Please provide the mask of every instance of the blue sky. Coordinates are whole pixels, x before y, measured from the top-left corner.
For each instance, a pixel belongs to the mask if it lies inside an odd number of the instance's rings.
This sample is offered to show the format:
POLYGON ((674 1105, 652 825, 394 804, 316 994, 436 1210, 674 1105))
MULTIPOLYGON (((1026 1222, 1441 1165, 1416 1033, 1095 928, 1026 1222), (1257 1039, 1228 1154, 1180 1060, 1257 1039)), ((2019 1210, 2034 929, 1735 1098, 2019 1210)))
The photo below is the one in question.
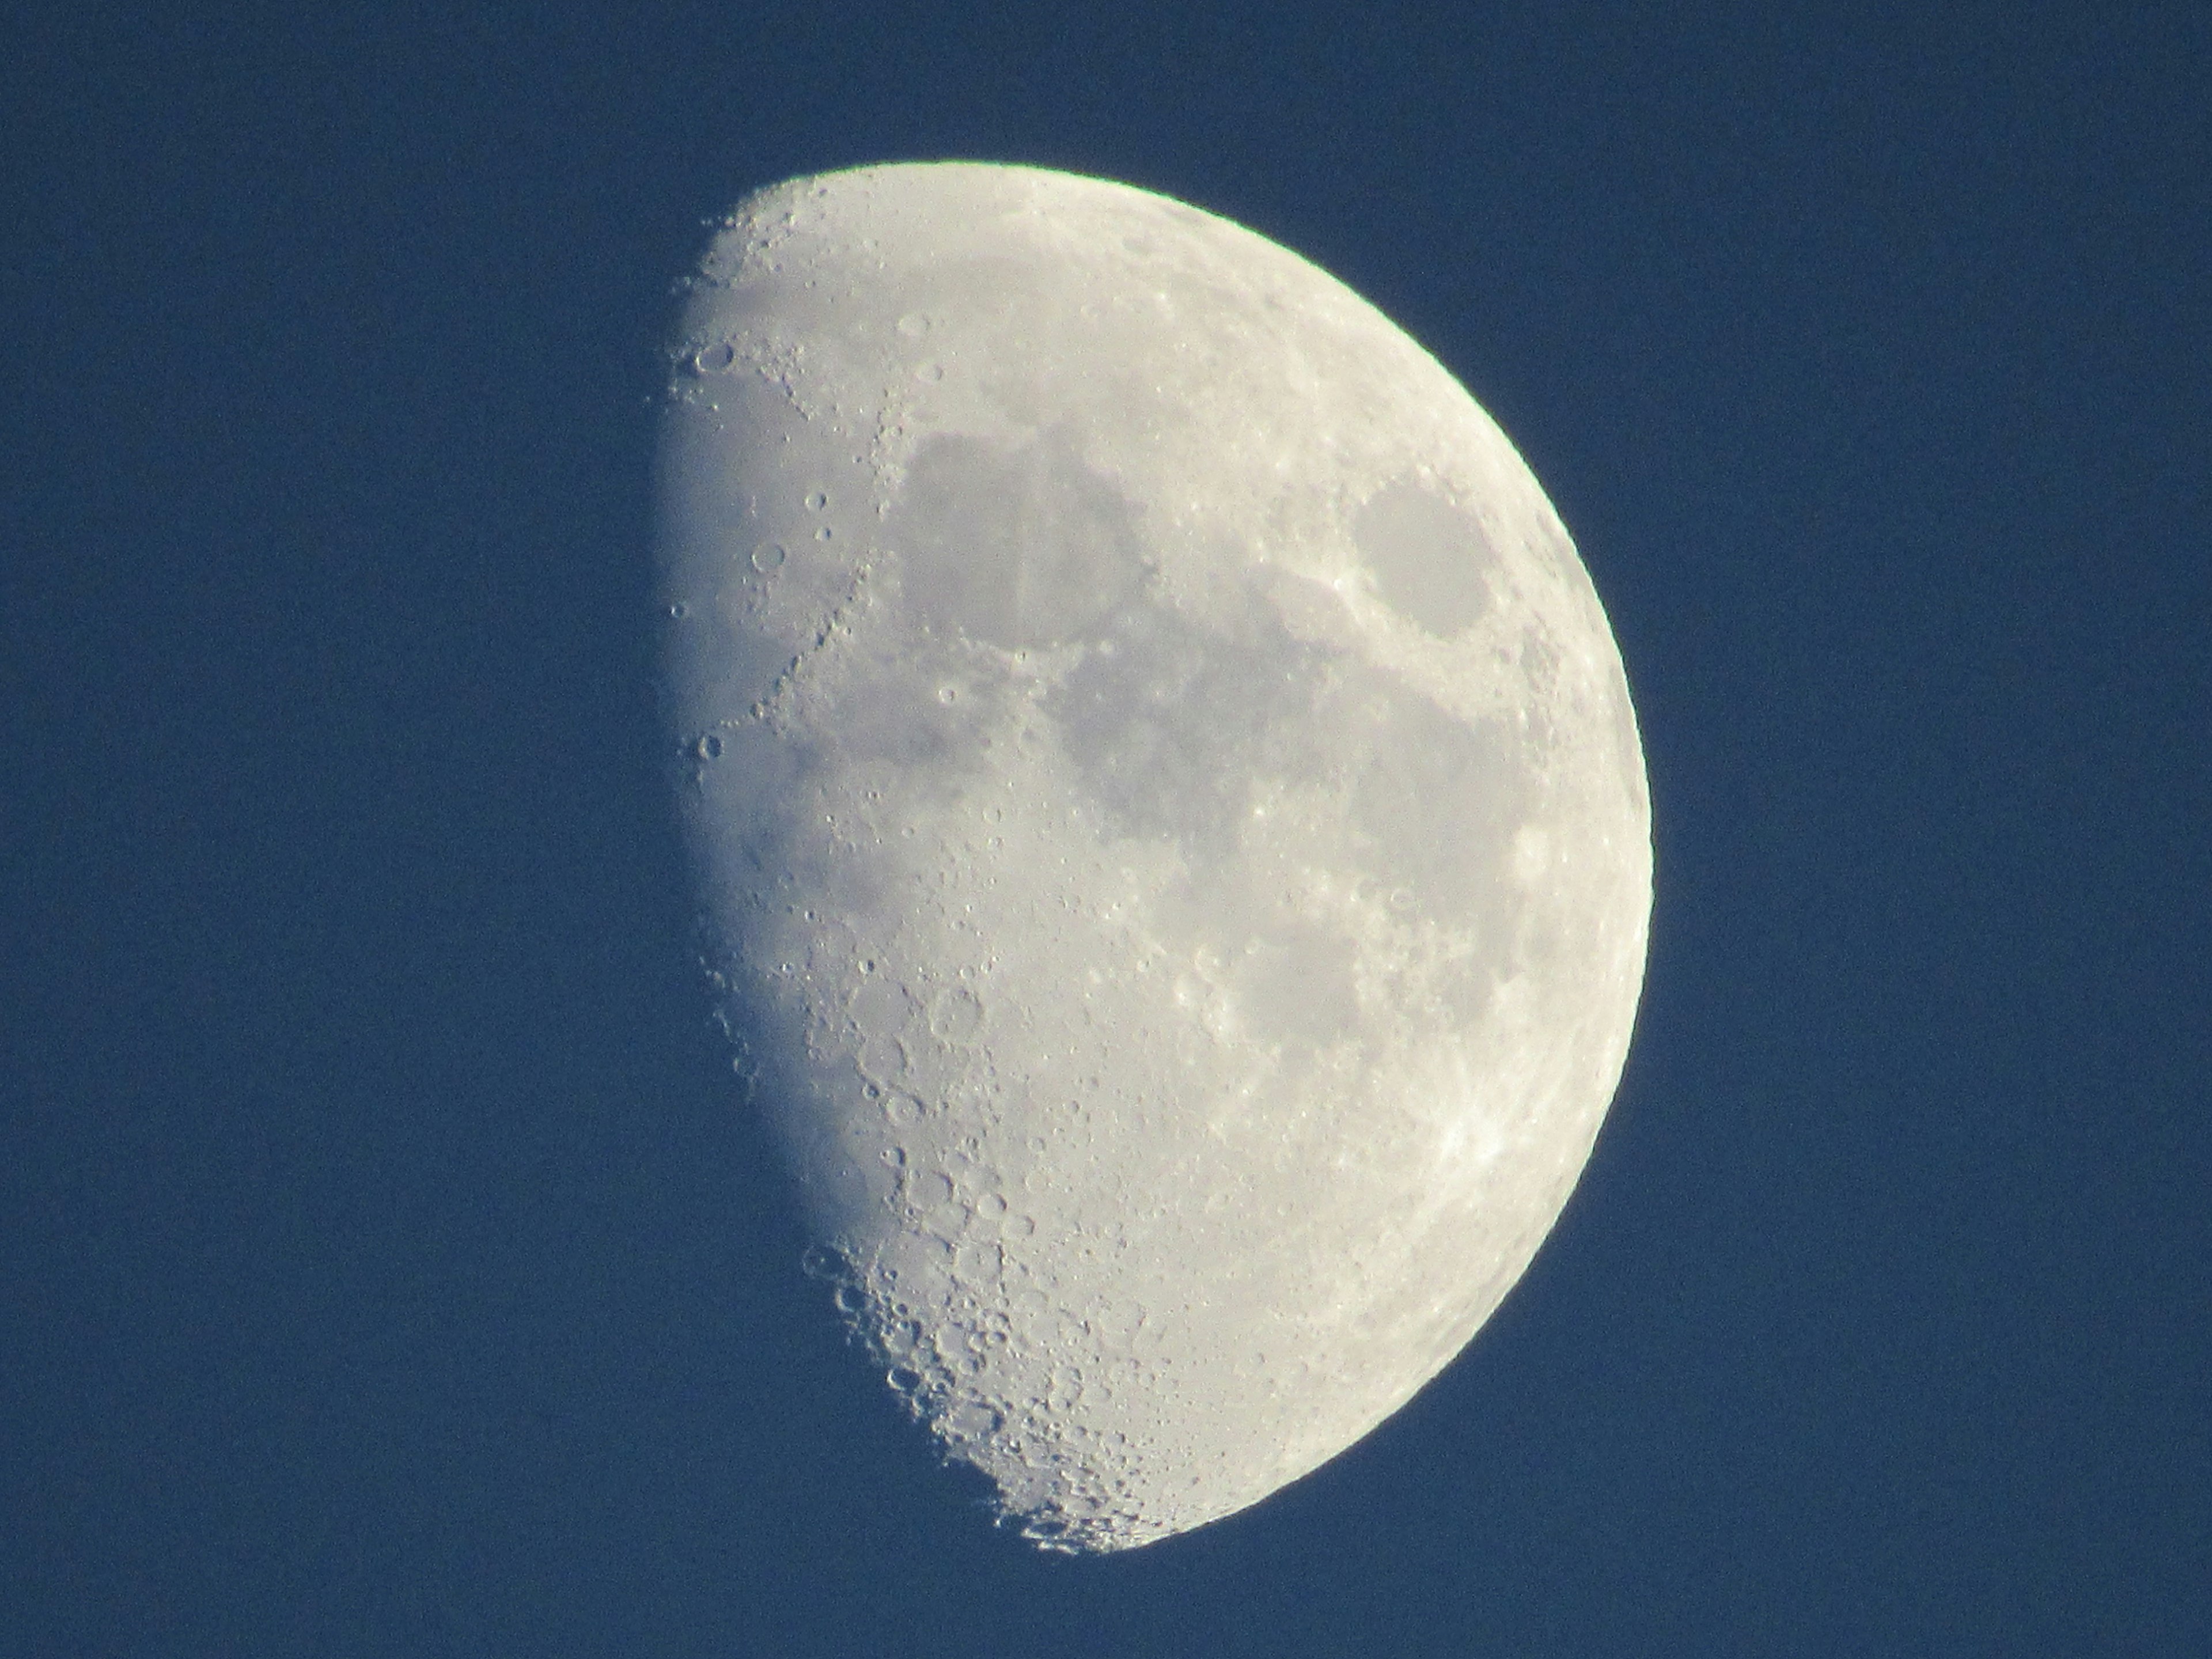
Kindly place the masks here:
POLYGON ((0 76, 9 372, 0 378, 0 1652, 894 1655, 2185 1654, 2212 1644, 2212 1119, 2208 1119, 2212 691, 2212 26, 2184 9, 1699 9, 1692 22, 1632 8, 541 7, 526 17, 446 5, 106 18, 80 7, 19 11, 0 76), (698 985, 653 710, 649 522, 655 347, 704 219, 763 183, 851 162, 945 155, 1030 161, 1123 178, 1253 225, 1366 293, 1462 378, 1522 448, 1578 540, 1628 664, 1654 788, 1659 896, 1638 1047, 1584 1183, 1529 1276, 1462 1360, 1368 1443, 1246 1516, 1125 1559, 1052 1561, 992 1532, 836 1339, 760 1128, 736 1109, 698 985))

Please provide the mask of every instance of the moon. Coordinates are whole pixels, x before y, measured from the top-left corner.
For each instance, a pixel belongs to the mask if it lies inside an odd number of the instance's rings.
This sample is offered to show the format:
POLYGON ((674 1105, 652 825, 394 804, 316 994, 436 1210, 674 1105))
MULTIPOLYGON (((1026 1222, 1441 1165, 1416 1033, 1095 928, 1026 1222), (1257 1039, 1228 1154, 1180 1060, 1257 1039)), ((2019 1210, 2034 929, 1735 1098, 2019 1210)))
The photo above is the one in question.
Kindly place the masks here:
POLYGON ((1463 1348, 1527 1267, 1582 1171, 1624 1065, 1644 970, 1651 887, 1649 794, 1626 679, 1605 614, 1559 518, 1507 439, 1446 370, 1368 303, 1301 257, 1220 217, 1125 185, 1023 167, 939 162, 860 167, 779 185, 735 209, 685 283, 671 358, 659 488, 667 716, 714 994, 753 1096, 776 1126, 818 1243, 809 1256, 861 1348, 946 1456, 990 1478, 1000 1520, 1047 1548, 1091 1553, 1148 1544, 1253 1505, 1369 1433, 1463 1348))

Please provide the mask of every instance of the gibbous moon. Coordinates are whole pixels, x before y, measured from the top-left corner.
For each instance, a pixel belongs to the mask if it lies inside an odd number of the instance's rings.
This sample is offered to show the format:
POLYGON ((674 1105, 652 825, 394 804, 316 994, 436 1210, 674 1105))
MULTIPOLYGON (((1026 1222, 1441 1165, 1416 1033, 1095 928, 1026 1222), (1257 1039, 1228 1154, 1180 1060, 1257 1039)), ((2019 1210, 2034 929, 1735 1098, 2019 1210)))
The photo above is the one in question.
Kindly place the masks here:
POLYGON ((1002 1519, 1049 1548, 1095 1553, 1143 1545, 1248 1507, 1346 1449, 1401 1406, 1468 1342, 1525 1269, 1582 1170, 1623 1066, 1643 973, 1650 895, 1650 805, 1626 681, 1604 613, 1558 515, 1502 433, 1444 369, 1376 311, 1315 265, 1237 225, 1133 187, 1023 167, 930 163, 869 167, 790 182, 750 198, 725 222, 687 284, 665 412, 661 496, 668 707, 716 991, 755 1097, 779 1127, 819 1240, 812 1261, 859 1341, 944 1453, 994 1481, 1002 1519))

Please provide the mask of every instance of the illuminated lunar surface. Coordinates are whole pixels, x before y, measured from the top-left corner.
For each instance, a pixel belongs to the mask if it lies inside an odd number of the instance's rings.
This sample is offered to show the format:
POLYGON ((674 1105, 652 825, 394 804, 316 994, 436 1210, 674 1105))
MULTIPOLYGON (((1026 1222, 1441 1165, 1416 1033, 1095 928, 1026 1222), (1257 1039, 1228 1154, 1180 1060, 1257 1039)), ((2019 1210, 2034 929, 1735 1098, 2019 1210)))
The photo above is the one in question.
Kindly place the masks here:
POLYGON ((672 360, 660 484, 670 714, 717 990, 756 1097, 780 1128, 820 1241, 816 1261, 860 1343, 945 1454, 991 1478, 1006 1521, 1050 1547, 1097 1552, 1141 1545, 1251 1505, 1360 1438, 1453 1358, 1518 1279, 1571 1193, 1620 1077, 1642 976, 1650 892, 1649 800, 1624 672, 1597 598, 1558 518, 1509 441, 1446 371, 1369 305, 1298 256, 1216 216, 1122 185, 1030 168, 938 163, 860 169, 780 185, 737 210, 690 279, 672 360))

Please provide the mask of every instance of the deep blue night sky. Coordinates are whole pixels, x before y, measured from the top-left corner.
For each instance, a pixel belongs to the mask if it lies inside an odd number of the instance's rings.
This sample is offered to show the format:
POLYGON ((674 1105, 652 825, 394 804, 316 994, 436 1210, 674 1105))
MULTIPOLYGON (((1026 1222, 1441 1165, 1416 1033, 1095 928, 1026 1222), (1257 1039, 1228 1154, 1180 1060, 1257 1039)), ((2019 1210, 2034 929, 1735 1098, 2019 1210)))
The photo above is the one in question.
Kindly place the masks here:
POLYGON ((1692 10, 1587 7, 545 6, 524 17, 452 0, 410 8, 14 8, 0 47, 0 1655, 1027 1656, 2191 1655, 2212 1640, 2212 14, 2185 6, 1692 10), (653 702, 649 495, 658 342, 706 217, 781 177, 869 161, 955 155, 1065 166, 1181 196, 1295 247, 1369 295, 1460 375, 1520 446, 1575 534, 1619 635, 1643 724, 1656 813, 1658 908, 1637 1049, 1584 1183, 1528 1279, 1462 1358, 1369 1442, 1254 1511, 1132 1556, 1069 1563, 996 1534, 836 1333, 759 1127, 738 1109, 697 978, 653 702))

